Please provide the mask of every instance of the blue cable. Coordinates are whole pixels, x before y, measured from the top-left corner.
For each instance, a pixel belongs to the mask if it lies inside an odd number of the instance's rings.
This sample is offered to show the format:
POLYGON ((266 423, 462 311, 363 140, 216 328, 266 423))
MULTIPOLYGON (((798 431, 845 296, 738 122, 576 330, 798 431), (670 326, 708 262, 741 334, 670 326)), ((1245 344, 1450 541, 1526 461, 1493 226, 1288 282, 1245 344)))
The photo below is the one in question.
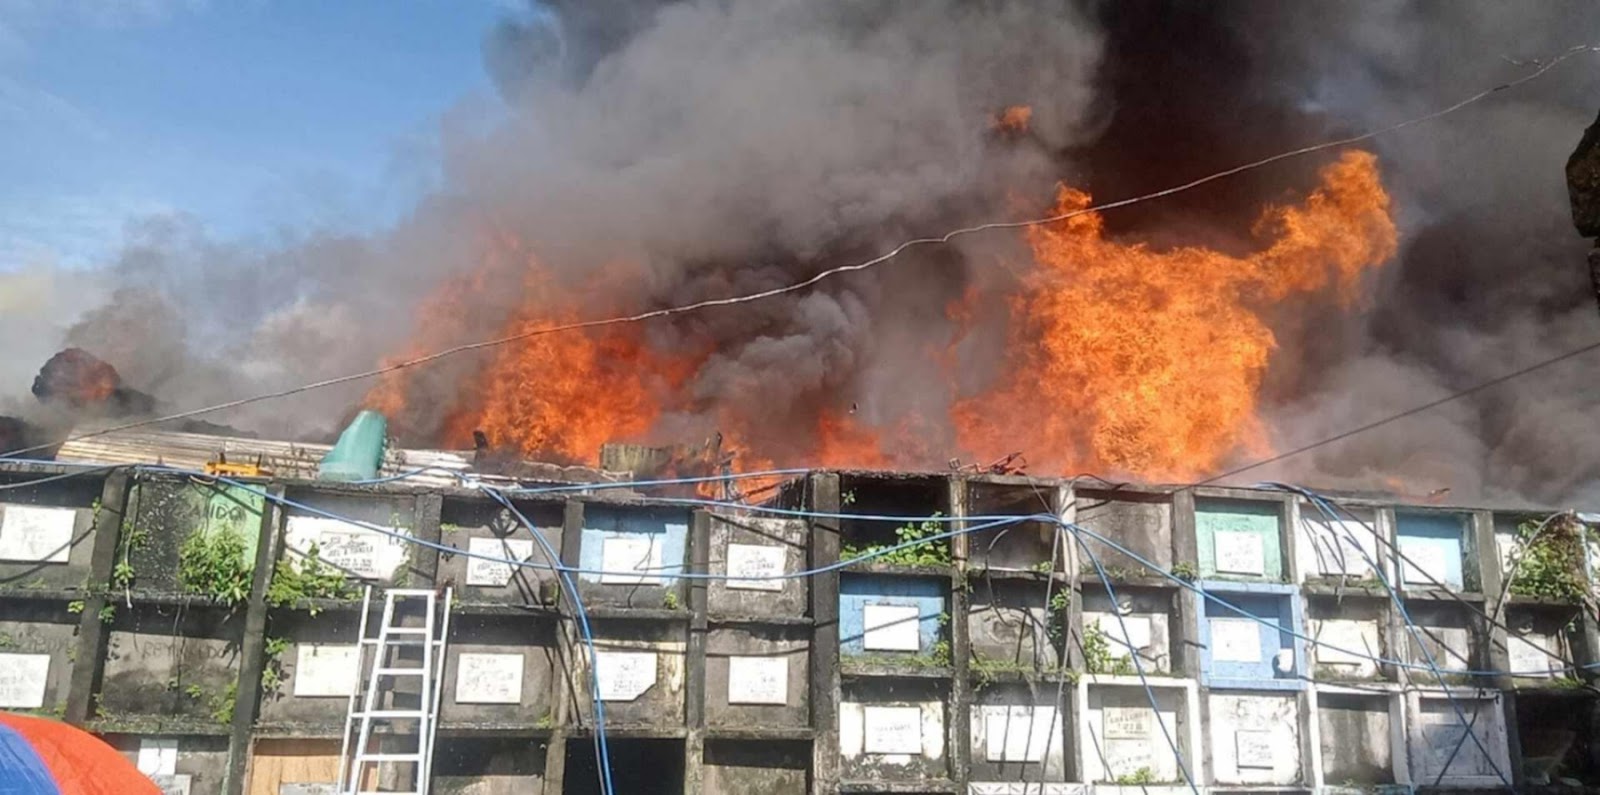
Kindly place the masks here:
MULTIPOLYGON (((553 566, 477 553, 411 536, 388 528, 349 518, 273 494, 245 483, 219 476, 210 476, 166 466, 146 465, 139 468, 151 471, 201 476, 243 489, 277 503, 440 552, 517 567, 561 571, 582 575, 639 574, 637 569, 624 572, 559 565, 553 566)), ((963 517, 965 521, 984 518, 991 521, 886 547, 868 554, 815 569, 772 575, 737 577, 721 574, 682 572, 672 576, 685 579, 722 580, 734 579, 775 580, 796 579, 844 569, 890 553, 950 538, 1026 521, 1061 523, 1060 518, 1051 514, 963 517)), ((1083 532, 1179 585, 1194 591, 1210 601, 1241 613, 1252 620, 1275 628, 1300 640, 1382 663, 1418 670, 1428 668, 1399 660, 1370 656, 1364 651, 1341 648, 1250 615, 1243 609, 1163 570, 1151 561, 1095 532, 1077 525, 1067 524, 1071 528, 1083 532)), ((887 519, 903 520, 915 518, 798 511, 740 504, 702 501, 708 505, 755 512, 772 512, 803 517, 882 520, 887 519)), ((1549 672, 1460 671, 1456 673, 1543 679, 1549 672)), ((949 517, 927 517, 931 521, 955 521, 949 517)), ((1581 668, 1600 668, 1599 662, 1581 668)), ((680 566, 657 567, 662 571, 680 566)))
MULTIPOLYGON (((1368 555, 1357 539, 1346 531, 1356 550, 1373 570, 1375 575, 1389 594, 1412 637, 1416 642, 1466 733, 1505 786, 1515 792, 1515 788, 1495 761, 1485 745, 1479 740, 1454 694, 1437 667, 1433 654, 1422 641, 1421 632, 1406 609, 1402 600, 1383 574, 1381 566, 1368 555)), ((1338 521, 1336 514, 1320 496, 1308 490, 1284 484, 1271 484, 1305 497, 1313 503, 1329 522, 1338 521)), ((1448 761, 1435 778, 1434 786, 1438 786, 1448 769, 1448 761)))
MULTIPOLYGON (((1150 702, 1155 719, 1174 754, 1175 760, 1184 779, 1194 795, 1199 795, 1198 787, 1184 760, 1183 755, 1161 716, 1160 708, 1153 688, 1149 683, 1138 650, 1129 646, 1129 652, 1141 684, 1150 702)), ((1124 639, 1129 637, 1126 622, 1120 610, 1116 609, 1117 601, 1115 589, 1098 556, 1075 534, 1071 534, 1073 538, 1088 556, 1103 584, 1113 605, 1112 612, 1116 617, 1124 639)), ((1062 522, 1058 524, 1057 533, 1068 534, 1066 523, 1062 522)), ((1110 771, 1104 771, 1109 775, 1110 771)))
MULTIPOLYGON (((1133 551, 1087 528, 1068 523, 1075 531, 1081 532, 1123 554, 1183 588, 1187 589, 1212 602, 1240 613, 1244 617, 1300 640, 1320 646, 1378 662, 1411 669, 1428 670, 1427 666, 1411 664, 1404 661, 1372 656, 1363 651, 1342 648, 1284 627, 1272 621, 1254 616, 1247 611, 1169 572, 1162 571, 1157 565, 1133 551)), ((1456 673, 1493 676, 1534 677, 1543 678, 1548 672, 1531 673, 1462 671, 1456 673)), ((1600 667, 1598 663, 1582 667, 1590 668, 1600 667)))
MULTIPOLYGON (((614 791, 605 725, 606 721, 598 674, 598 654, 588 616, 578 586, 569 572, 560 571, 559 575, 564 585, 571 594, 582 635, 589 652, 589 667, 593 706, 595 717, 595 734, 600 781, 603 795, 613 795, 614 791)), ((495 490, 484 489, 489 495, 513 513, 539 544, 553 564, 559 564, 559 555, 533 524, 513 503, 495 490)))
MULTIPOLYGON (((786 579, 812 576, 819 573, 845 568, 858 562, 910 547, 927 544, 955 536, 1024 521, 1052 522, 1080 533, 1086 534, 1102 542, 1179 584, 1216 603, 1235 610, 1259 623, 1284 631, 1278 624, 1257 618, 1204 590, 1169 573, 1137 554, 1095 532, 1071 523, 1062 522, 1059 517, 1048 514, 991 517, 994 521, 895 545, 849 561, 844 561, 814 570, 774 576, 766 576, 758 579, 786 579)), ((283 498, 232 479, 170 467, 158 466, 154 467, 135 465, 134 469, 145 469, 210 478, 260 495, 273 501, 357 526, 411 543, 418 544, 452 554, 459 554, 519 567, 547 568, 525 562, 480 555, 411 537, 388 529, 346 518, 283 498)), ((929 521, 945 523, 959 521, 969 521, 975 517, 922 517, 849 514, 769 508, 708 500, 672 499, 661 499, 657 502, 671 502, 765 512, 799 517, 849 519, 871 521, 897 522, 902 521, 929 521)), ((1498 777, 1509 787, 1504 774, 1472 732, 1459 705, 1447 686, 1444 691, 1455 709, 1459 718, 1467 728, 1467 734, 1495 769, 1498 777)), ((1409 629, 1415 634, 1417 630, 1415 624, 1405 610, 1393 588, 1379 571, 1378 575, 1406 621, 1409 629)), ((560 572, 565 584, 572 588, 571 573, 604 573, 561 565, 553 563, 549 568, 560 572)), ((480 485, 481 489, 509 508, 531 529, 532 524, 501 495, 491 488, 480 485)), ((1327 504, 1320 496, 1301 490, 1302 494, 1312 500, 1328 519, 1333 517, 1327 504)), ((586 633, 592 660, 594 651, 593 639, 588 627, 586 611, 578 604, 580 620, 586 633)), ((701 482, 728 479, 720 477, 710 478, 695 478, 652 482, 656 484, 665 484, 675 482, 701 482)), ((1337 647, 1292 631, 1286 633, 1313 644, 1330 648, 1337 647)), ((716 579, 734 579, 724 575, 715 575, 698 573, 678 575, 687 578, 716 579)), ((1429 651, 1424 647, 1423 651, 1428 663, 1427 669, 1439 677, 1439 670, 1429 651)), ((1400 661, 1373 657, 1375 661, 1393 664, 1408 668, 1420 667, 1400 661)), ((1093 554, 1089 552, 1103 580, 1110 590, 1109 579, 1093 554)), ((593 486, 562 486, 552 490, 588 490, 593 486)), ((1490 675, 1519 676, 1513 672, 1463 672, 1490 675)), ((391 477, 385 480, 403 479, 418 473, 414 472, 391 477)), ((1352 650, 1340 650, 1363 658, 1369 656, 1352 650)), ((535 532, 534 534, 550 554, 548 544, 535 532)), ((619 488, 630 485, 626 483, 600 485, 619 488)), ((597 693, 597 717, 603 715, 603 706, 599 706, 597 693)), ((60 464, 58 462, 36 462, 21 460, 26 463, 60 464)), ((1088 551, 1081 537, 1074 539, 1088 551)), ((1363 557, 1376 568, 1376 564, 1363 553, 1363 557)), ((1273 484, 1277 487, 1296 490, 1281 484, 1273 484)), ((520 493, 538 493, 538 490, 525 490, 520 493)), ((592 676, 595 686, 599 686, 597 676, 592 676)), ((1146 681, 1147 694, 1154 698, 1146 681)), ((603 768, 609 775, 609 767, 607 763, 603 768)), ((574 589, 575 603, 580 601, 574 589)), ((1145 681, 1140 665, 1141 681, 1145 681)), ((103 464, 91 468, 105 468, 103 464)), ((652 483, 640 480, 639 484, 652 483)), ((1442 780, 1443 770, 1437 780, 1442 780)), ((1590 669, 1595 665, 1582 666, 1590 669)))
MULTIPOLYGON (((1087 534, 1212 601, 1234 610, 1261 623, 1283 630, 1274 623, 1257 618, 1229 603, 1159 568, 1149 561, 1103 536, 1049 514, 990 517, 994 521, 895 545, 849 561, 844 561, 814 570, 774 576, 766 576, 759 579, 786 579, 813 576, 820 573, 845 568, 855 563, 910 547, 923 545, 959 535, 975 532, 1024 521, 1052 522, 1079 533, 1087 534)), ((415 538, 374 525, 349 519, 277 496, 232 479, 170 467, 133 465, 135 469, 148 469, 209 478, 252 492, 277 502, 403 540, 449 553, 485 559, 504 564, 521 567, 546 568, 525 562, 480 555, 415 538)), ((770 508, 710 500, 678 499, 666 498, 655 501, 767 512, 782 515, 811 518, 827 518, 890 522, 925 521, 945 523, 970 520, 984 517, 925 517, 849 514, 770 508)), ((547 542, 534 530, 534 535, 552 561, 551 569, 559 572, 564 584, 572 591, 585 638, 593 661, 596 649, 587 615, 570 574, 575 573, 602 574, 606 572, 570 567, 559 564, 547 542)), ((515 493, 530 494, 603 488, 622 488, 634 485, 661 485, 729 480, 725 477, 694 478, 551 487, 547 489, 521 489, 515 493)), ((602 784, 611 795, 609 760, 604 737, 603 705, 599 698, 597 673, 591 669, 592 684, 595 688, 595 703, 598 726, 597 737, 602 757, 602 784)), ((1444 686, 1445 693, 1474 743, 1504 784, 1511 786, 1504 774, 1472 731, 1463 711, 1448 686, 1444 686)), ((1373 567, 1414 637, 1418 630, 1395 590, 1388 582, 1375 562, 1365 554, 1357 541, 1356 546, 1368 564, 1373 567)), ((1336 520, 1335 512, 1324 498, 1310 491, 1282 484, 1269 484, 1274 487, 1298 493, 1310 500, 1329 520, 1336 520)), ((499 491, 480 484, 479 488, 507 507, 533 532, 532 523, 499 491)), ((1090 557, 1109 593, 1114 594, 1113 587, 1098 559, 1078 535, 1075 540, 1090 557)), ((363 482, 378 483, 404 479, 438 467, 428 467, 397 475, 363 482)), ((761 473, 749 473, 739 477, 754 477, 803 473, 809 470, 775 470, 761 473)), ((1423 652, 1428 664, 1426 668, 1443 681, 1432 654, 1423 645, 1423 652)), ((727 576, 704 573, 686 573, 678 576, 686 578, 715 579, 734 579, 727 576)), ((1155 706, 1154 695, 1145 678, 1141 661, 1134 659, 1140 678, 1155 706)), ((1291 635, 1316 645, 1335 648, 1330 644, 1290 631, 1291 635)), ((1411 668, 1420 667, 1402 661, 1371 657, 1375 661, 1411 668)), ((1512 672, 1484 672, 1468 671, 1460 673, 1513 676, 1522 675, 1512 672)), ((65 462, 69 465, 104 470, 107 466, 65 462)), ((1163 732, 1176 755, 1178 749, 1161 721, 1163 732)), ((19 462, 60 465, 64 462, 52 462, 12 459, 19 462)), ((1350 650, 1340 650, 1362 657, 1369 656, 1350 650)), ((1194 784, 1185 768, 1184 773, 1193 789, 1194 784)), ((1436 783, 1442 779, 1445 771, 1441 771, 1436 783)), ((1178 763, 1183 765, 1180 753, 1178 763)))
MULTIPOLYGON (((617 571, 543 564, 482 554, 414 537, 388 528, 349 518, 273 494, 257 487, 228 478, 157 465, 140 465, 143 470, 198 476, 227 484, 261 496, 273 502, 372 531, 379 534, 444 553, 516 567, 558 571, 582 575, 639 574, 641 570, 617 571)), ((771 575, 737 577, 721 574, 683 572, 672 575, 677 578, 711 580, 779 580, 796 579, 848 568, 894 552, 954 537, 1026 521, 1060 524, 1060 518, 1051 514, 965 517, 961 520, 987 519, 991 521, 886 547, 868 554, 815 569, 771 575)), ((1091 530, 1069 523, 1068 527, 1084 533, 1183 587, 1194 591, 1210 601, 1241 613, 1251 619, 1304 641, 1378 662, 1418 670, 1428 668, 1399 660, 1370 656, 1366 652, 1338 647, 1254 616, 1235 605, 1165 571, 1144 557, 1091 530)), ((799 511, 702 500, 707 505, 756 512, 773 512, 799 517, 883 520, 903 520, 916 518, 799 511)), ((1549 672, 1457 671, 1463 674, 1533 678, 1544 678, 1549 672)), ((929 521, 950 522, 955 518, 927 517, 929 521)), ((1600 668, 1600 662, 1580 668, 1600 668)), ((657 567, 662 571, 680 566, 657 567)))

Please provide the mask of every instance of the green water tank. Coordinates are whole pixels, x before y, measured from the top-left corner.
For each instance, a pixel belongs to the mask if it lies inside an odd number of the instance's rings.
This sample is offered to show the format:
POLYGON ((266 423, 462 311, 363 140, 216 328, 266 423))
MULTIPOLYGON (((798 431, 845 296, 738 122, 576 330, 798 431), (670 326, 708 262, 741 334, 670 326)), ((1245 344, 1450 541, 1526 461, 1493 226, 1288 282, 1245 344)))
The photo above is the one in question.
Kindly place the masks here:
POLYGON ((341 434, 336 444, 318 465, 318 480, 345 481, 370 480, 378 476, 387 438, 387 420, 381 413, 370 410, 362 410, 341 434))

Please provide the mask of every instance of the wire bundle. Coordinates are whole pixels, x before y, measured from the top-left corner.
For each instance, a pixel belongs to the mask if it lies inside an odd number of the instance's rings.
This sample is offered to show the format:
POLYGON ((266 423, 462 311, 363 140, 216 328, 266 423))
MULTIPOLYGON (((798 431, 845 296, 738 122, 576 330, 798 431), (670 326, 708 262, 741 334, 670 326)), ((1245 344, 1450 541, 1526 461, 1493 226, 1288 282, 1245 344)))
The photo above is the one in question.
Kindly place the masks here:
MULTIPOLYGON (((1294 493, 1316 509, 1334 527, 1339 527, 1383 587, 1424 656, 1425 665, 1377 656, 1364 650, 1346 649, 1255 615, 1198 584, 1171 573, 1127 547, 1091 529, 1063 520, 1053 512, 974 516, 904 516, 792 509, 694 498, 656 498, 652 502, 806 519, 942 523, 952 529, 877 549, 861 557, 800 571, 752 577, 684 571, 682 563, 659 566, 659 570, 685 580, 793 580, 843 570, 878 557, 960 536, 995 531, 1028 521, 1055 525, 1057 541, 1077 545, 1114 604, 1117 589, 1091 542, 1124 556, 1206 600, 1308 644, 1408 670, 1426 670, 1436 678, 1465 731, 1432 784, 1437 786, 1464 744, 1470 740, 1507 788, 1512 781, 1496 762, 1443 677, 1437 661, 1422 641, 1422 630, 1406 608, 1404 599, 1385 575, 1381 561, 1366 552, 1339 517, 1349 517, 1381 539, 1374 529, 1334 500, 1298 486, 1270 482, 1262 486, 1294 493)), ((239 480, 157 465, 129 467, 136 471, 194 477, 248 491, 287 508, 339 521, 421 547, 512 567, 554 571, 571 598, 581 640, 589 654, 589 675, 595 722, 594 741, 602 792, 614 795, 604 704, 600 694, 593 629, 574 575, 639 574, 566 565, 516 504, 513 498, 565 492, 686 484, 727 479, 716 477, 507 489, 478 485, 478 489, 507 509, 538 544, 545 562, 527 561, 479 553, 423 539, 307 505, 239 480)), ((1131 655, 1133 667, 1185 782, 1196 795, 1200 788, 1173 732, 1163 719, 1143 661, 1137 653, 1131 655)), ((1452 673, 1479 676, 1546 676, 1549 669, 1537 671, 1452 670, 1452 673)), ((1541 649, 1571 673, 1590 668, 1541 649)), ((66 476, 56 475, 3 486, 21 488, 59 480, 66 476)), ((779 470, 731 476, 753 478, 795 474, 798 470, 779 470)), ((68 476, 108 471, 108 467, 89 467, 68 476)), ((1128 628, 1120 612, 1116 615, 1124 637, 1128 628)), ((1045 603, 1055 580, 1047 577, 1045 603)), ((1510 632, 1510 628, 1486 615, 1487 619, 1510 632)))

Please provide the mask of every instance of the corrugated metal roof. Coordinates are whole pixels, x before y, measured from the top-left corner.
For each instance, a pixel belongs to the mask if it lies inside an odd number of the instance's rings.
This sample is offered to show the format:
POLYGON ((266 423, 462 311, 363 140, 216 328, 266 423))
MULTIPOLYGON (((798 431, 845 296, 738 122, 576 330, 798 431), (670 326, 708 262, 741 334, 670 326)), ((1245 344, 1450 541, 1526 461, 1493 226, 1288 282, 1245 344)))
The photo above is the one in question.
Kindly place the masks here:
MULTIPOLYGON (((222 454, 232 463, 254 463, 259 455, 263 465, 277 477, 289 479, 316 479, 318 464, 330 449, 330 445, 199 434, 134 429, 107 433, 64 443, 54 457, 59 461, 77 463, 114 464, 160 464, 177 468, 199 470, 222 454)), ((472 468, 474 452, 467 451, 397 449, 386 450, 380 473, 384 477, 426 469, 406 481, 419 485, 451 486, 459 484, 459 479, 450 472, 468 473, 472 468)))

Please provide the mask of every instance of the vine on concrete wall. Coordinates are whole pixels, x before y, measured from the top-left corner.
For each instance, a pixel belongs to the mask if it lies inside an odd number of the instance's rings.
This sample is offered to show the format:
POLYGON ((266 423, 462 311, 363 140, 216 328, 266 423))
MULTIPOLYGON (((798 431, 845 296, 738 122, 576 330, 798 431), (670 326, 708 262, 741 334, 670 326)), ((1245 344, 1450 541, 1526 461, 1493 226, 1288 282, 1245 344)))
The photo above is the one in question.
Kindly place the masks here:
POLYGON ((282 656, 288 650, 290 643, 287 639, 279 637, 267 637, 264 647, 265 662, 262 673, 261 684, 261 690, 264 697, 271 698, 278 695, 284 681, 282 656))
POLYGON ((236 705, 238 685, 236 681, 230 683, 222 692, 213 692, 199 685, 189 685, 184 692, 188 697, 202 703, 209 712, 212 720, 220 724, 231 724, 236 705))
POLYGON ((1518 526, 1519 547, 1516 566, 1511 575, 1510 591, 1514 594, 1570 601, 1581 601, 1585 592, 1583 525, 1574 517, 1567 515, 1552 518, 1540 529, 1541 522, 1529 521, 1518 526))
POLYGON ((223 606, 232 607, 248 598, 252 583, 252 562, 246 559, 247 544, 244 538, 231 529, 212 532, 196 532, 187 539, 179 552, 179 581, 185 592, 206 597, 223 606))
POLYGON ((275 568, 266 597, 269 604, 274 607, 306 608, 313 617, 321 611, 311 599, 352 599, 359 591, 338 569, 321 561, 317 547, 314 543, 298 562, 280 561, 275 568))
POLYGON ((1112 655, 1110 642, 1098 624, 1085 622, 1082 646, 1086 668, 1090 673, 1123 675, 1134 673, 1129 658, 1112 655))
POLYGON ((946 532, 945 524, 936 520, 943 515, 936 512, 930 520, 917 523, 909 523, 895 529, 896 541, 892 544, 872 544, 859 547, 853 544, 845 544, 841 550, 841 561, 870 556, 870 562, 894 565, 943 567, 951 565, 951 554, 948 540, 943 539, 907 547, 890 552, 884 553, 889 547, 923 541, 946 532))

